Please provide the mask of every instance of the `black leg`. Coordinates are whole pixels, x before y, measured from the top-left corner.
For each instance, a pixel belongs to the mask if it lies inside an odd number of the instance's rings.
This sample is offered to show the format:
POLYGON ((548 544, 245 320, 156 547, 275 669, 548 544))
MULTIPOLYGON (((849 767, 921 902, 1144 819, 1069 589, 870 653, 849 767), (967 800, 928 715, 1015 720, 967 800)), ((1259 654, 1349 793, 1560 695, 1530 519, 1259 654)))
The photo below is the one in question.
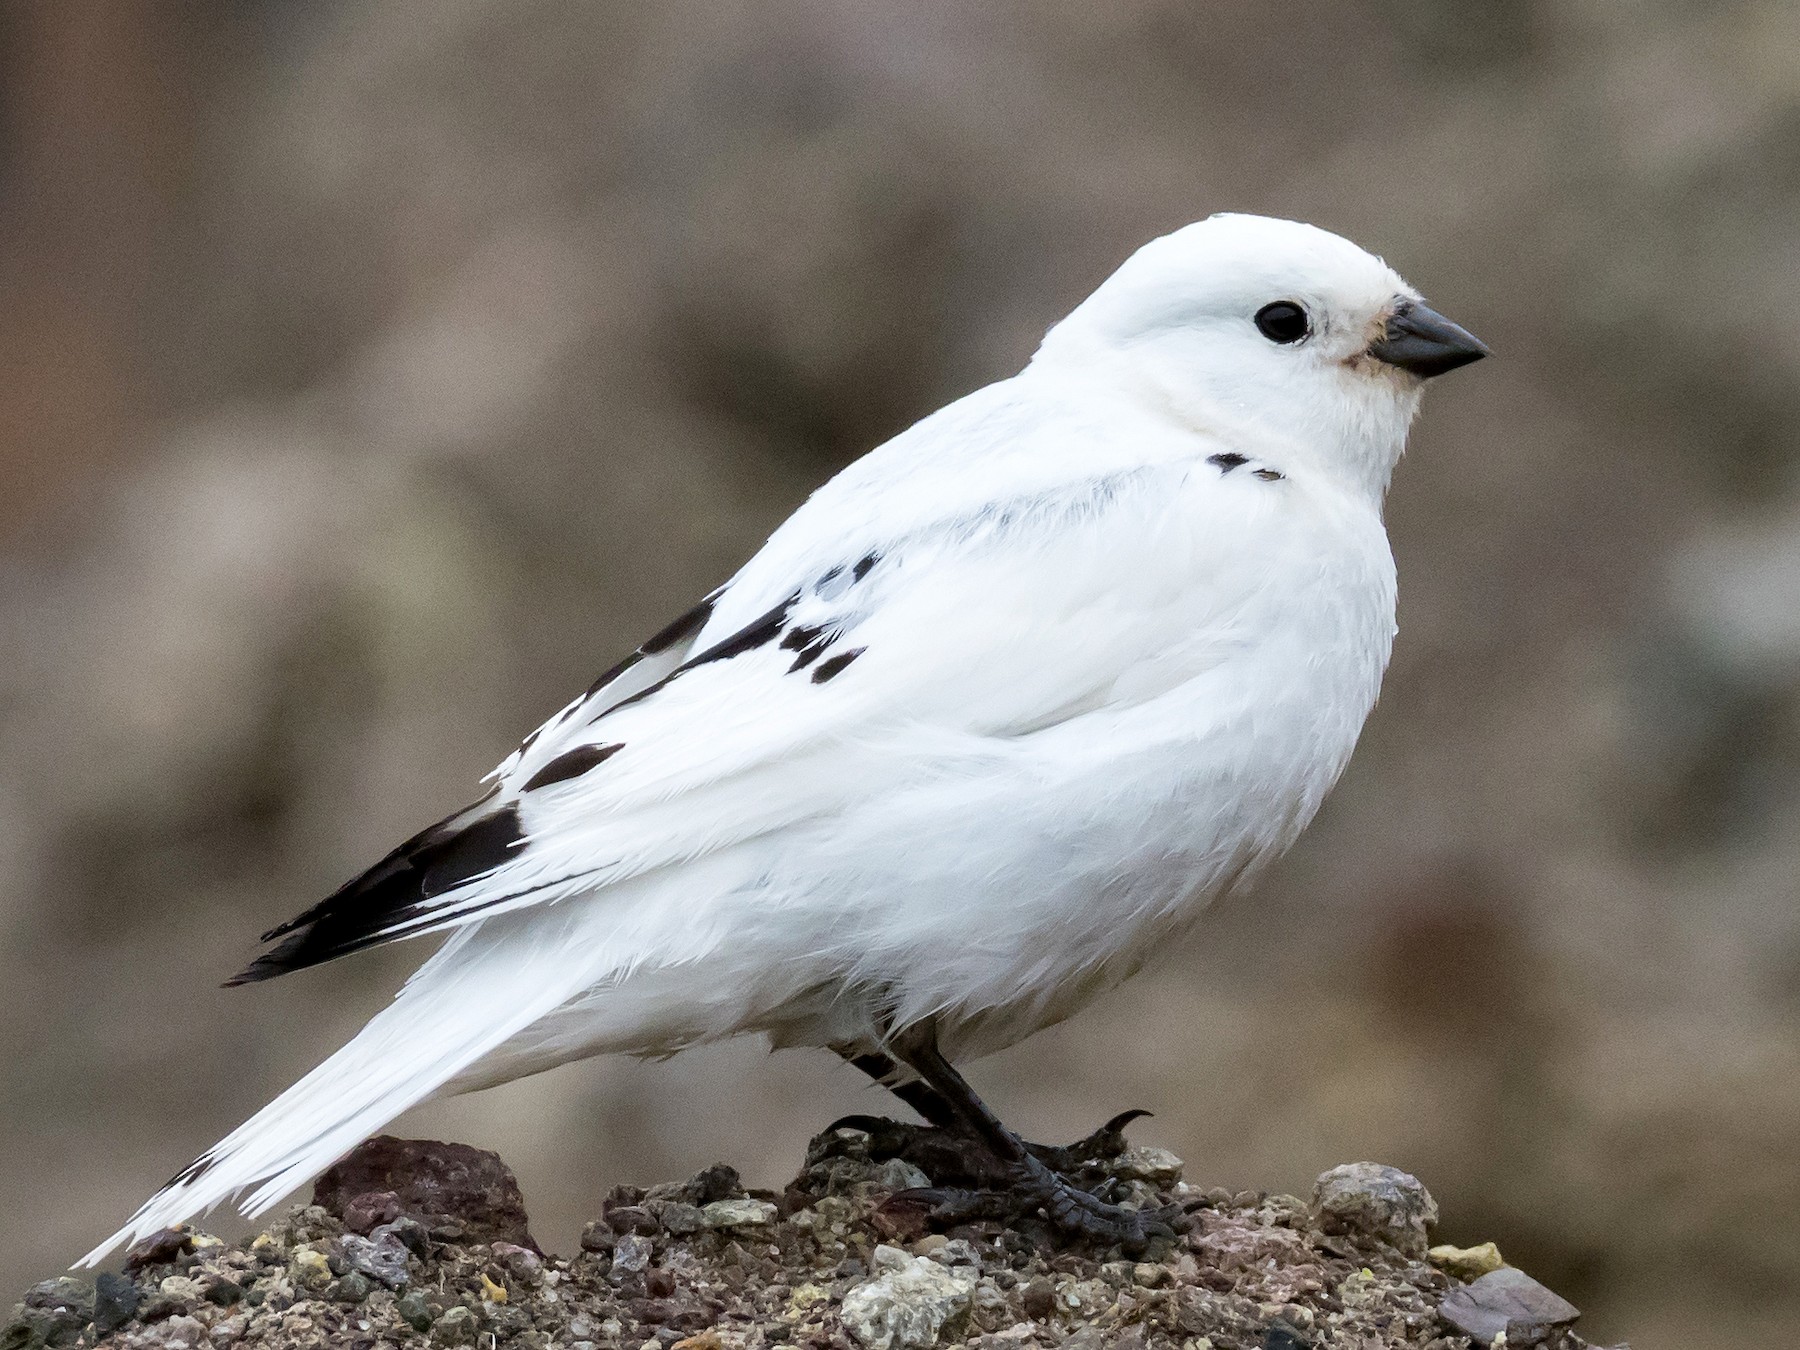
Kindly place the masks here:
POLYGON ((954 1108, 935 1090, 920 1078, 893 1084, 891 1080, 900 1070, 900 1066, 889 1056, 879 1053, 858 1054, 845 1047, 834 1047, 839 1055, 856 1068, 883 1085, 930 1124, 941 1129, 956 1130, 961 1127, 961 1121, 954 1108))
POLYGON ((977 1136, 1000 1165, 1015 1191, 1028 1202, 1043 1209, 1053 1225, 1064 1232, 1095 1241, 1117 1243, 1127 1254, 1140 1254, 1154 1237, 1174 1237, 1174 1231, 1161 1215, 1128 1210, 1102 1201, 1068 1182, 1042 1160, 986 1105, 938 1048, 934 1028, 927 1023, 903 1031, 892 1043, 893 1053, 922 1079, 955 1113, 963 1127, 977 1136))
MULTIPOLYGON (((893 1092, 929 1123, 924 1127, 862 1113, 842 1117, 827 1128, 850 1127, 869 1135, 872 1156, 879 1158, 899 1157, 918 1166, 945 1184, 985 1185, 1006 1179, 997 1173, 991 1152, 945 1097, 921 1079, 913 1078, 897 1084, 892 1081, 902 1070, 893 1058, 878 1052, 860 1053, 848 1046, 833 1047, 844 1060, 893 1092)), ((1072 1175, 1121 1155, 1128 1146, 1123 1129, 1134 1120, 1151 1113, 1133 1109, 1116 1115, 1081 1140, 1060 1147, 1024 1141, 1024 1148, 1056 1172, 1072 1175)))

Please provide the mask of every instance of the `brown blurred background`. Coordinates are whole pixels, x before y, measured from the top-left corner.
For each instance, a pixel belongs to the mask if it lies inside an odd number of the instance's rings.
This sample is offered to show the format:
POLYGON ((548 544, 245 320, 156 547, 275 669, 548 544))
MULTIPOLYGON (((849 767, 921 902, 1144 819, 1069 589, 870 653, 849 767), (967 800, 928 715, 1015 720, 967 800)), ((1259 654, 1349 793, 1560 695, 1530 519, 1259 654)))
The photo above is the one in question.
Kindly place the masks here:
MULTIPOLYGON (((1304 1192, 1326 1165, 1370 1157, 1421 1173, 1444 1203, 1448 1239, 1488 1240, 1587 1309, 1590 1336, 1685 1348, 1784 1342, 1800 1328, 1800 155, 1800 8, 1783 0, 919 3, 280 3, 276 0, 44 0, 0 6, 0 751, 0 1293, 61 1268, 172 1171, 349 1035, 423 953, 399 948, 248 990, 219 990, 268 927, 469 795, 477 778, 598 669, 731 571, 816 481, 920 414, 1023 363, 1039 334, 1142 240, 1220 208, 1316 220, 1378 250, 1500 355, 1436 388, 1391 500, 1403 629, 1384 697, 1347 779, 1315 828, 1255 896, 1221 906, 1181 956, 1062 1029, 974 1069, 995 1103, 1035 1136, 1072 1136, 1125 1105, 1155 1109, 1136 1135, 1177 1150, 1197 1182, 1304 1192)), ((498 1147, 520 1172, 543 1240, 563 1248, 612 1182, 671 1178, 723 1157, 765 1184, 789 1175, 811 1128, 882 1103, 830 1057, 733 1045, 653 1066, 603 1061, 411 1114, 403 1129, 498 1147)))

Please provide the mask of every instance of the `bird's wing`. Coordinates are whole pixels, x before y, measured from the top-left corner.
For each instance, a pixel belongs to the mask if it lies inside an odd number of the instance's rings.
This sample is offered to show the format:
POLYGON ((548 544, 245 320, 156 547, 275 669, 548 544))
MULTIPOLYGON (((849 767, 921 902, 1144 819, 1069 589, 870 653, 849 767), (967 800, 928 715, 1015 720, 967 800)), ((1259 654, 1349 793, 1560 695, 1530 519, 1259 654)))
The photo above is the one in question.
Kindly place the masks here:
POLYGON ((992 745, 1099 706, 1132 667, 1155 661, 1180 632, 1206 626, 1193 610, 1231 604, 1231 597, 1197 590, 1171 571, 1146 521, 1158 520, 1191 471, 1186 464, 1032 484, 1026 492, 916 511, 897 534, 870 528, 885 513, 848 510, 853 494, 821 492, 728 584, 557 715, 500 767, 490 797, 417 836, 324 902, 268 935, 283 940, 237 979, 260 980, 374 945, 577 894, 835 811, 932 767, 951 743, 992 745))
POLYGON ((582 694, 535 731, 491 775, 497 786, 480 800, 417 833, 313 907, 262 935, 262 942, 279 942, 228 984, 254 982, 299 969, 387 940, 387 930, 430 908, 432 900, 508 862, 521 837, 516 792, 542 771, 557 773, 568 767, 564 748, 578 754, 574 732, 604 710, 651 687, 683 664, 713 613, 722 590, 713 593, 650 638, 601 676, 582 694))

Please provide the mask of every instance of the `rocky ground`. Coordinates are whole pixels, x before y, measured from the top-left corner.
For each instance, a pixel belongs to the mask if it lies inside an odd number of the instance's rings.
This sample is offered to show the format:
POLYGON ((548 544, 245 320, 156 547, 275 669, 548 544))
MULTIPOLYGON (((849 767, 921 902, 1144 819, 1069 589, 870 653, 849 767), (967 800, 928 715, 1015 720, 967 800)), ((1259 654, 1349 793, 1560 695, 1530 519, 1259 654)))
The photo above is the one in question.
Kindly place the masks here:
POLYGON ((682 1183, 616 1188, 569 1258, 545 1254, 532 1238, 516 1180, 498 1157, 462 1145, 373 1139, 320 1179, 313 1199, 240 1245, 188 1228, 165 1230, 133 1248, 121 1274, 50 1279, 31 1288, 0 1336, 0 1350, 86 1345, 138 1350, 330 1346, 362 1350, 470 1346, 482 1350, 754 1350, 763 1347, 917 1350, 936 1345, 1021 1350, 1042 1346, 1268 1350, 1396 1347, 1447 1350, 1496 1345, 1582 1350, 1574 1308, 1484 1247, 1427 1247, 1437 1208, 1415 1177, 1375 1164, 1352 1164, 1323 1174, 1311 1198, 1195 1189, 1181 1181, 1181 1160, 1159 1149, 1127 1147, 1116 1129, 1075 1165, 1082 1181, 1126 1206, 1177 1205, 1179 1234, 1133 1256, 1058 1243, 1034 1214, 942 1225, 911 1191, 932 1184, 920 1160, 953 1175, 955 1160, 929 1132, 866 1122, 871 1128, 838 1128, 812 1140, 805 1168, 783 1193, 745 1191, 733 1169, 718 1165, 682 1183))

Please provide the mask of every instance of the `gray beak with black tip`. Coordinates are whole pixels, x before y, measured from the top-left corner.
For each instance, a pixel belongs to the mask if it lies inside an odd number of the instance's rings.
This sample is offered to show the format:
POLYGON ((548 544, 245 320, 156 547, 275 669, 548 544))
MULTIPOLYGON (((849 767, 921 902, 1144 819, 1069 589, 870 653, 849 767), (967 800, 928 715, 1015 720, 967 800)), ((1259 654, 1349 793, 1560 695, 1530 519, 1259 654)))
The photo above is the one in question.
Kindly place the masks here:
POLYGON ((1368 351, 1373 357, 1423 378, 1429 378, 1471 363, 1489 355, 1491 350, 1472 334, 1421 302, 1407 300, 1400 303, 1386 322, 1382 338, 1370 345, 1368 351))

